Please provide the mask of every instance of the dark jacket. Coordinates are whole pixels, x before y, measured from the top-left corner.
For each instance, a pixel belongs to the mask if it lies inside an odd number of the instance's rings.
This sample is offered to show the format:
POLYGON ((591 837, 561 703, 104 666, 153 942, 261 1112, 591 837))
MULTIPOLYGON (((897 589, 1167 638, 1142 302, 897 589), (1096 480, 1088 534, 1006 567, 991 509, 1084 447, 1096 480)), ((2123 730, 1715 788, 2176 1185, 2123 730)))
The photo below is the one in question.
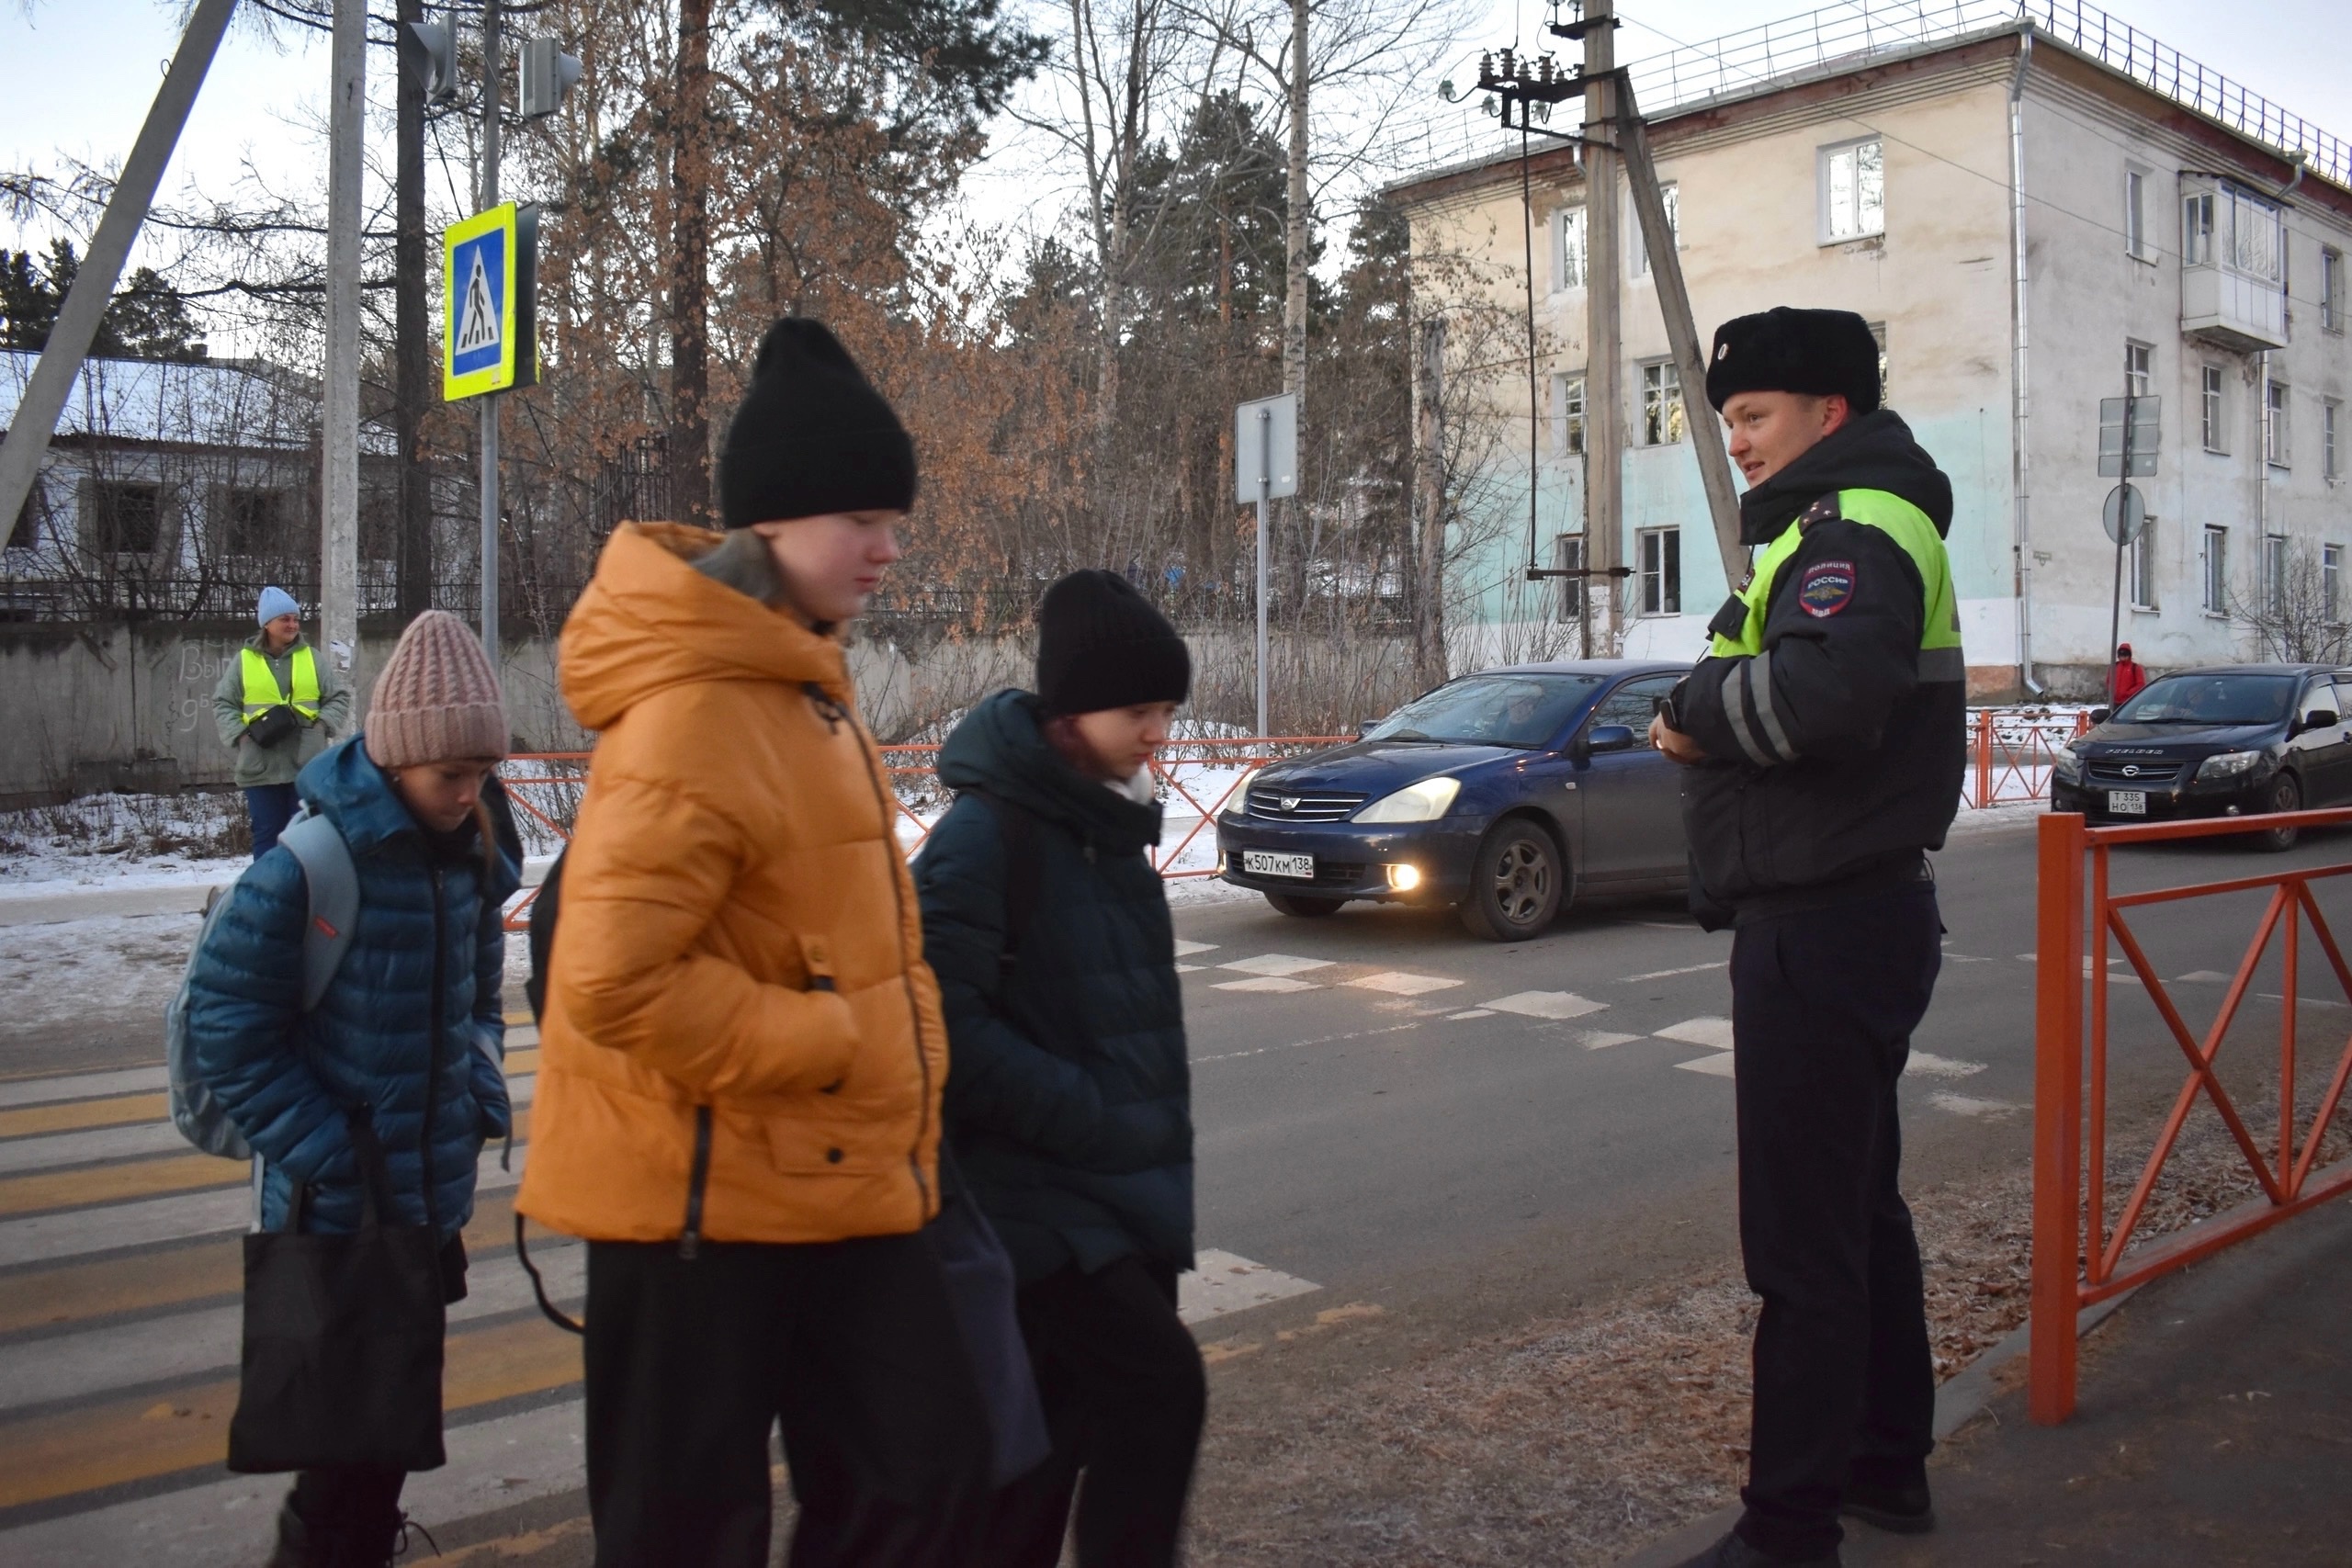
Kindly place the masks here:
POLYGON ((963 1176, 1005 1242, 1025 1283, 1073 1264, 1088 1273, 1130 1253, 1189 1269, 1193 1223, 1189 1074, 1171 924, 1162 885, 1146 852, 1158 840, 1161 812, 1076 773, 1041 735, 1035 697, 1010 690, 986 699, 957 728, 940 752, 940 777, 959 797, 933 831, 915 866, 927 959, 940 984, 951 1042, 945 1124, 963 1176), (1034 859, 1031 908, 1007 965, 1008 837, 1025 839, 1034 859), (978 790, 1028 812, 1034 826, 1007 829, 978 790))
POLYGON ((504 1136, 512 1120, 503 1070, 503 901, 519 885, 513 846, 503 846, 488 875, 475 830, 431 835, 416 822, 356 736, 307 764, 296 783, 303 799, 338 826, 351 850, 359 882, 359 908, 352 942, 315 1012, 300 1014, 301 950, 309 900, 300 863, 281 845, 258 859, 235 884, 190 976, 187 1029, 198 1072, 266 1164, 262 1224, 280 1228, 295 1180, 314 1183, 306 1230, 351 1232, 361 1219, 358 1179, 345 1108, 366 1106, 385 1150, 398 1223, 434 1223, 447 1236, 471 1217, 478 1157, 486 1140, 504 1136))
MULTIPOLYGON (((1674 695, 1679 728, 1707 752, 1707 761, 1682 773, 1683 810, 1694 868, 1693 902, 1703 917, 1819 890, 1866 886, 1877 874, 1915 871, 1920 851, 1940 848, 1958 807, 1965 754, 1965 679, 1922 681, 1919 669, 1925 585, 1909 554, 1883 530, 1844 520, 1822 499, 1851 488, 1887 491, 1920 508, 1945 536, 1953 515, 1951 485, 1894 413, 1881 410, 1832 434, 1742 499, 1742 542, 1760 547, 1804 515, 1804 543, 1775 577, 1763 632, 1770 705, 1789 757, 1758 766, 1736 732, 1726 700, 1746 660, 1710 657, 1697 665, 1674 695), (1814 562, 1850 563, 1851 594, 1826 615, 1802 603, 1797 589, 1814 562)), ((1760 709, 1765 694, 1744 694, 1760 709)))

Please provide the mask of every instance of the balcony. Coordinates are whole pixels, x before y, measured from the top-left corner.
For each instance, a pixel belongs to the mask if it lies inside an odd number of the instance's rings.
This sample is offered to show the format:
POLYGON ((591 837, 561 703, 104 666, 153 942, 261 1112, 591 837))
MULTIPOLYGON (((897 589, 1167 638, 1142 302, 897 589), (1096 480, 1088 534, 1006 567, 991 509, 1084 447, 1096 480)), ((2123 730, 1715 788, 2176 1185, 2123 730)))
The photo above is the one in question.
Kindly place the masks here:
POLYGON ((2287 344, 2284 292, 2277 283, 2247 276, 2219 265, 2182 268, 2182 333, 2238 354, 2284 348, 2287 344))
POLYGON ((2252 353, 2285 347, 2288 342, 2285 299, 2283 213, 2278 203, 2227 181, 2190 174, 2183 181, 2182 332, 2231 352, 2252 353))

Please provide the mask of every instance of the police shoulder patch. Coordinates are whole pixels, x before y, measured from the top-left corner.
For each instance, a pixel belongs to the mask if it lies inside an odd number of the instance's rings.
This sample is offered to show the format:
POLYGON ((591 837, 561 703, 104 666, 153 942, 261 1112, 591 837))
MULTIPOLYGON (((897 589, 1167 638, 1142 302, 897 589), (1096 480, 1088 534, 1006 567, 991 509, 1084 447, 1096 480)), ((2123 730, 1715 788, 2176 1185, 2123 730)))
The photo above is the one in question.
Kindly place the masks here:
POLYGON ((1841 612, 1852 601, 1857 582, 1856 566, 1851 560, 1827 559, 1813 563, 1804 570, 1797 588, 1797 602, 1807 615, 1823 619, 1841 612))
POLYGON ((1801 531, 1819 523, 1838 519, 1842 517, 1838 493, 1833 491, 1824 495, 1805 508, 1797 520, 1801 531))

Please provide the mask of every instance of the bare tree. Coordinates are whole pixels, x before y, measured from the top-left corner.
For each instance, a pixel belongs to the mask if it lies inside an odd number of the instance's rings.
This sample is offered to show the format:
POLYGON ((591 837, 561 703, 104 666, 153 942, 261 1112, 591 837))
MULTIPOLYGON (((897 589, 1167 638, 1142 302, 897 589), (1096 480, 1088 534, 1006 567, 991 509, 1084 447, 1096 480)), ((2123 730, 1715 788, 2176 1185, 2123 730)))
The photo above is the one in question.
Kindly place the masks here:
POLYGON ((2290 545, 2266 567, 2265 579, 2252 597, 2240 596, 2233 589, 2228 598, 2229 616, 2249 635, 2256 659, 2281 662, 2341 664, 2352 662, 2352 604, 2338 583, 2338 571, 2305 544, 2290 545))

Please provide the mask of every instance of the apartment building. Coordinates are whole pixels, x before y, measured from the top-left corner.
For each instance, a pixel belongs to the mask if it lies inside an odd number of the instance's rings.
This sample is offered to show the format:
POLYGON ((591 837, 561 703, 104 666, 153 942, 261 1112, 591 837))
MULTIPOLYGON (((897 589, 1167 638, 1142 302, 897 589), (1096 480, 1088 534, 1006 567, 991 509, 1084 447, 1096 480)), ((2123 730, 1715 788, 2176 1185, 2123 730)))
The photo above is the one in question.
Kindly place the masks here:
MULTIPOLYGON (((2346 259, 2352 253, 2352 147, 2088 6, 2067 0, 1973 0, 1936 7, 1858 1, 1633 65, 1702 342, 1722 319, 1782 303, 1860 310, 1881 336, 1888 400, 1952 477, 1959 504, 1949 544, 1961 595, 1972 691, 1979 697, 2094 694, 2102 683, 2120 555, 2101 526, 2099 400, 2126 393, 2158 399, 2156 471, 2136 479, 2152 522, 2121 559, 2121 637, 2158 668, 2263 656, 2280 622, 2336 621, 2339 574, 2352 544, 2346 259)), ((1420 313, 1488 320, 1524 310, 1532 250, 1536 372, 1532 473, 1526 359, 1497 371, 1489 332, 1485 366, 1449 364, 1448 417, 1492 423, 1476 477, 1456 476, 1456 661, 1537 646, 1582 612, 1577 595, 1526 581, 1531 487, 1538 565, 1583 559, 1585 435, 1604 413, 1586 398, 1587 182, 1574 145, 1536 137, 1523 170, 1518 138, 1476 110, 1430 149, 1434 168, 1390 188, 1409 215, 1420 313)), ((1623 189, 1623 469, 1618 558, 1634 570, 1620 591, 1623 650, 1638 656, 1695 656, 1725 585, 1641 234, 1623 189)))

